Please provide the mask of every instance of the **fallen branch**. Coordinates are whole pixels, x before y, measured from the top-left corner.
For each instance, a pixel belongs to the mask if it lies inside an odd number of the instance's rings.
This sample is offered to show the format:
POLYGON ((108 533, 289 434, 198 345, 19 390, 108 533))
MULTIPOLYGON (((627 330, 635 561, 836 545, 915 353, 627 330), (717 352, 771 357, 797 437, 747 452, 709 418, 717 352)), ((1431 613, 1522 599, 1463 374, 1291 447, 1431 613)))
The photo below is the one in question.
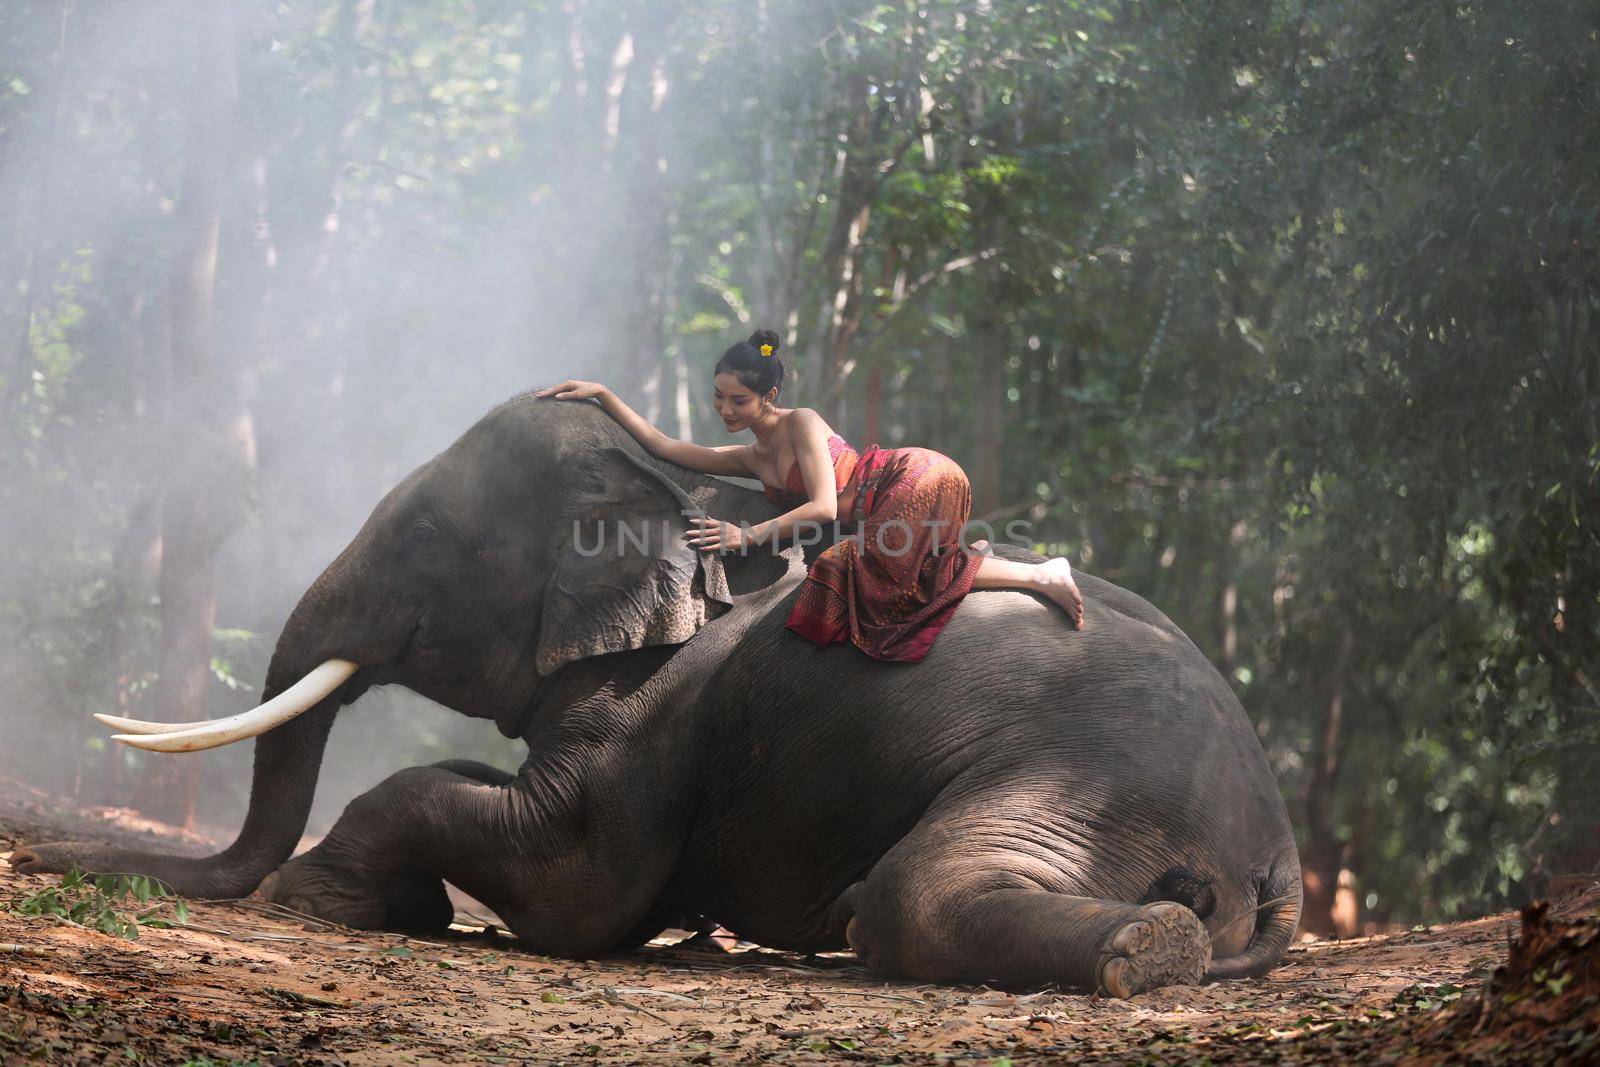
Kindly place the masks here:
POLYGON ((676 1000, 696 1006, 700 1006, 703 1002, 687 996, 669 991, 652 989, 640 987, 612 987, 617 992, 622 994, 646 996, 657 996, 676 1000))
POLYGON ((252 898, 239 898, 216 902, 281 918, 288 918, 351 934, 359 932, 354 929, 335 922, 292 909, 278 903, 252 898))
POLYGON ((614 987, 607 986, 597 989, 579 987, 579 992, 566 997, 569 1002, 591 996, 597 997, 612 1005, 645 1015, 670 1026, 670 1020, 648 1009, 622 998, 614 987))
POLYGON ((719 967, 714 966, 701 969, 728 972, 743 970, 765 970, 826 976, 852 974, 867 975, 871 973, 864 967, 845 967, 824 969, 807 967, 800 965, 762 964, 740 964, 735 966, 719 967))
POLYGON ((321 1007, 345 1009, 351 1007, 349 1003, 337 1001, 319 996, 276 987, 264 987, 263 992, 272 997, 299 1005, 308 1005, 321 1007))
POLYGON ((12 954, 43 958, 49 958, 53 953, 41 948, 12 943, 0 943, 0 954, 12 954))
MULTIPOLYGON (((926 1001, 900 994, 882 993, 867 991, 841 990, 813 991, 809 990, 784 990, 784 996, 795 992, 816 997, 831 996, 852 996, 897 1001, 914 1004, 921 1006, 926 1005, 926 1001)), ((976 1005, 982 1002, 974 1001, 976 1005)))

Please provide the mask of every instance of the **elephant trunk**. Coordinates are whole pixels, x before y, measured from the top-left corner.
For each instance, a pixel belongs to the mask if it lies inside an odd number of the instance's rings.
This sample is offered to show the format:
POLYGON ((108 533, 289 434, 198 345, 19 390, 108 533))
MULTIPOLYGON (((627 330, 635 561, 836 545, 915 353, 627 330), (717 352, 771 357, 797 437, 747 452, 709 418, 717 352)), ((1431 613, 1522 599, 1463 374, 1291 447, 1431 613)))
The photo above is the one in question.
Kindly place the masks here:
POLYGON ((1298 928, 1303 904, 1303 893, 1298 855, 1293 840, 1282 842, 1270 873, 1259 883, 1257 896, 1264 899, 1251 911, 1244 912, 1233 921, 1254 915, 1254 934, 1244 950, 1237 955, 1213 959, 1205 976, 1207 981, 1253 977, 1265 974, 1282 960, 1298 928))
MULTIPOLYGON (((85 871, 133 873, 158 878, 179 894, 196 898, 227 899, 249 895, 267 875, 290 857, 307 823, 326 742, 338 709, 365 688, 359 674, 325 694, 307 709, 256 738, 250 805, 239 835, 229 848, 207 858, 180 857, 80 843, 47 844, 19 849, 11 858, 12 865, 27 873, 62 873, 74 865, 85 871)), ((360 583, 351 579, 369 570, 359 565, 364 537, 359 536, 302 596, 281 634, 267 671, 263 699, 271 701, 319 666, 340 658, 365 667, 391 658, 403 641, 406 624, 396 611, 385 612, 381 597, 357 596, 360 583)))
MULTIPOLYGON (((340 685, 304 712, 256 737, 249 807, 236 841, 219 854, 192 862, 194 866, 176 881, 167 879, 177 891, 198 897, 229 898, 249 895, 266 876, 291 857, 308 820, 328 736, 340 707, 349 700, 350 685, 340 685)), ((263 693, 264 702, 271 701, 329 659, 345 659, 357 664, 373 664, 393 652, 371 640, 380 629, 372 612, 358 612, 348 575, 362 539, 358 537, 303 595, 285 625, 268 668, 263 693)))
MULTIPOLYGON (((261 735, 256 741, 249 807, 242 827, 234 843, 221 853, 196 862, 193 877, 170 882, 178 892, 198 897, 231 898, 249 895, 263 879, 291 856, 308 819, 329 732, 342 701, 337 690, 302 714, 261 735)), ((296 670, 280 670, 281 648, 269 668, 265 694, 269 699, 300 678, 296 670)))
MULTIPOLYGON (((86 872, 140 874, 159 879, 178 894, 194 898, 231 899, 249 895, 264 877, 290 857, 307 821, 326 740, 341 700, 335 691, 306 712, 257 738, 249 812, 235 842, 222 852, 198 859, 81 843, 53 843, 21 848, 11 855, 12 866, 26 873, 64 873, 74 866, 86 872)), ((267 696, 274 696, 286 686, 281 648, 268 672, 267 696)))

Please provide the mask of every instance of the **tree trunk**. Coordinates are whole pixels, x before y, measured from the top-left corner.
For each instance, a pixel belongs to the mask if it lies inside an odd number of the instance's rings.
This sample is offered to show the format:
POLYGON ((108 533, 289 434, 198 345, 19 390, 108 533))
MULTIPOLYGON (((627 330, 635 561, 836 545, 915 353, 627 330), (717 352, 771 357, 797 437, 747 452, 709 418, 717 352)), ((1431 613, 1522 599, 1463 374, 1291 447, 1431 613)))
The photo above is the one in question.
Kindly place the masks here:
MULTIPOLYGON (((261 369, 269 348, 267 309, 277 303, 279 249, 269 199, 269 166, 275 147, 270 127, 256 120, 271 110, 250 64, 250 35, 260 27, 240 23, 237 40, 240 93, 220 217, 218 258, 228 268, 219 274, 215 298, 217 329, 214 338, 218 420, 223 439, 220 455, 225 461, 210 517, 214 543, 226 544, 236 527, 251 521, 257 501, 257 443, 254 407, 261 369)), ((217 609, 225 617, 234 605, 270 602, 278 592, 259 584, 270 581, 268 567, 250 567, 230 576, 217 609)), ((368 0, 359 9, 371 8, 368 0)))
POLYGON ((991 259, 982 269, 981 299, 974 313, 973 326, 976 354, 973 370, 977 436, 971 478, 973 499, 972 514, 975 518, 993 514, 1001 506, 1002 436, 1007 372, 1006 335, 1000 292, 1000 267, 991 259))
POLYGON ((876 185, 872 106, 866 76, 858 75, 850 79, 845 107, 850 117, 838 158, 839 183, 836 208, 823 257, 823 276, 827 283, 817 333, 820 372, 815 383, 818 394, 815 406, 830 425, 843 425, 845 387, 854 365, 850 357, 852 342, 861 320, 865 242, 876 185))
MULTIPOLYGON (((782 322, 790 310, 786 305, 786 286, 780 282, 778 234, 773 224, 774 209, 775 143, 771 123, 759 123, 756 131, 759 141, 757 170, 753 182, 755 198, 753 257, 753 297, 750 302, 759 329, 782 322)), ((750 32, 751 55, 767 55, 772 45, 771 22, 767 0, 756 0, 747 8, 752 21, 750 32)), ((756 101, 757 114, 782 114, 766 79, 756 79, 749 90, 756 101)))
POLYGON ((329 276, 342 223, 342 176, 352 137, 363 115, 358 100, 356 79, 360 42, 369 32, 374 0, 341 0, 336 11, 333 40, 334 78, 332 106, 321 139, 320 175, 315 187, 326 196, 321 215, 308 215, 320 231, 314 242, 315 253, 310 272, 322 285, 341 286, 343 279, 329 276))
POLYGON ((1553 805, 1553 831, 1548 862, 1543 864, 1552 875, 1585 875, 1600 871, 1600 779, 1595 775, 1597 698, 1595 684, 1581 668, 1586 656, 1579 643, 1593 641, 1597 629, 1591 618, 1595 603, 1600 602, 1600 582, 1596 582, 1593 568, 1576 559, 1564 567, 1561 598, 1562 612, 1544 628, 1558 654, 1552 657, 1552 693, 1564 744, 1557 749, 1555 765, 1557 775, 1553 805))
POLYGON ((883 370, 881 362, 874 360, 868 372, 863 429, 859 439, 865 443, 882 442, 882 427, 881 418, 883 395, 883 370))
POLYGON ((68 90, 66 52, 72 4, 69 0, 61 0, 57 8, 50 89, 51 100, 42 161, 34 181, 25 185, 23 214, 22 259, 14 292, 22 293, 14 327, 15 347, 11 366, 3 369, 4 394, 0 396, 0 412, 8 415, 0 423, 21 429, 22 420, 10 417, 31 387, 35 363, 32 341, 32 326, 36 303, 49 287, 50 279, 45 266, 56 261, 44 248, 44 230, 54 208, 54 199, 60 195, 56 175, 60 130, 68 90))
MULTIPOLYGON (((168 464, 162 511, 161 620, 160 661, 155 703, 157 714, 174 722, 205 718, 204 697, 209 675, 215 603, 209 499, 216 489, 212 461, 219 455, 212 328, 221 193, 227 158, 227 136, 237 93, 233 3, 222 0, 201 0, 195 4, 196 61, 184 167, 176 221, 177 242, 170 284, 172 327, 171 400, 167 434, 168 464)), ((189 755, 152 759, 136 802, 143 811, 166 822, 192 827, 198 783, 198 757, 189 755)))
POLYGON ((626 378, 634 384, 643 416, 654 425, 660 425, 667 401, 665 299, 670 257, 667 198, 663 180, 665 165, 660 130, 662 109, 670 86, 664 61, 677 5, 657 2, 630 13, 631 57, 619 75, 623 80, 618 101, 618 123, 615 150, 626 230, 619 236, 619 246, 627 248, 620 351, 630 353, 633 365, 626 378))
POLYGON ((954 386, 955 340, 941 330, 935 338, 936 380, 935 417, 932 448, 952 454, 957 448, 952 440, 954 430, 954 421, 952 409, 954 386))
POLYGON ((1239 560, 1248 532, 1246 520, 1231 523, 1228 543, 1224 547, 1219 561, 1218 570, 1221 580, 1221 598, 1219 628, 1220 664, 1225 677, 1231 680, 1238 665, 1238 572, 1239 560))
MULTIPOLYGON (((1600 779, 1594 772, 1600 734, 1600 679, 1594 676, 1600 657, 1595 652, 1600 629, 1596 606, 1600 604, 1600 566, 1593 553, 1572 552, 1562 570, 1558 613, 1540 626, 1554 649, 1552 688, 1563 737, 1568 742, 1559 747, 1556 766, 1554 857, 1550 865, 1554 874, 1600 874, 1600 779)), ((1570 397, 1588 396, 1595 383, 1590 380, 1591 363, 1600 368, 1599 346, 1586 337, 1588 299, 1585 284, 1580 278, 1557 318, 1570 397)), ((1596 437, 1594 421, 1574 412, 1568 416, 1567 451, 1573 465, 1571 480, 1578 485, 1586 481, 1584 457, 1596 437)), ((1595 522, 1593 509, 1588 512, 1591 538, 1595 522)))
MULTIPOLYGON (((127 718, 148 718, 135 696, 135 661, 130 646, 129 635, 136 618, 129 615, 128 606, 133 588, 147 581, 160 554, 160 500, 157 491, 147 489, 141 493, 129 511, 126 525, 112 552, 103 645, 107 659, 113 664, 113 688, 110 705, 114 715, 127 718)), ((122 773, 127 750, 122 745, 105 745, 95 799, 97 803, 113 805, 123 802, 122 773)))
POLYGON ((1341 735, 1346 676, 1354 644, 1353 628, 1347 622, 1342 626, 1331 672, 1327 699, 1313 746, 1311 762, 1301 792, 1306 841, 1301 857, 1304 892, 1302 928, 1323 937, 1340 932, 1335 913, 1344 848, 1336 835, 1333 809, 1343 744, 1341 735))

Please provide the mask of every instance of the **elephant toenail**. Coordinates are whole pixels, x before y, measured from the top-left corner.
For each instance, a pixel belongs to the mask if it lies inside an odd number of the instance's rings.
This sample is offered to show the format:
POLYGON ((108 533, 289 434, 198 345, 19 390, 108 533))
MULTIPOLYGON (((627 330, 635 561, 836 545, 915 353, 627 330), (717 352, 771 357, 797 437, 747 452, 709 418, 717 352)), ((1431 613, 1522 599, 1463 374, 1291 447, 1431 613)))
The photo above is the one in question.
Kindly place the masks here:
POLYGON ((1121 928, 1114 936, 1110 946, 1112 951, 1120 955, 1130 955, 1148 947, 1152 936, 1152 928, 1148 922, 1133 922, 1121 928))
POLYGON ((1101 984, 1110 995, 1120 998, 1127 998, 1133 994, 1132 968, 1126 959, 1112 958, 1102 969, 1101 984))

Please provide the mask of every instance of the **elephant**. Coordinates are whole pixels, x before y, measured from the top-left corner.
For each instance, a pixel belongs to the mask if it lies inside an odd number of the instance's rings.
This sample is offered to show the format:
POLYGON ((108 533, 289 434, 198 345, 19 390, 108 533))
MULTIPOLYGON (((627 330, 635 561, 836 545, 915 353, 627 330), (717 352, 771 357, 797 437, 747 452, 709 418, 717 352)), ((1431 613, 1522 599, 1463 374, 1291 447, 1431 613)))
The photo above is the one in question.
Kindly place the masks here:
MULTIPOLYGON (((313 915, 361 928, 439 928, 451 920, 443 879, 490 905, 526 948, 576 959, 637 948, 686 915, 705 917, 772 949, 814 952, 851 949, 874 972, 924 981, 1072 987, 1124 997, 1158 986, 1261 975, 1279 962, 1298 926, 1302 896, 1299 860, 1284 803, 1257 736, 1232 688, 1181 630, 1141 597, 1083 572, 1084 630, 1031 591, 969 592, 927 656, 917 664, 876 661, 847 643, 817 647, 784 626, 817 544, 785 543, 741 553, 695 550, 682 539, 691 514, 758 523, 777 512, 758 491, 654 458, 593 402, 548 402, 523 393, 499 406, 393 488, 290 612, 265 674, 266 722, 167 726, 110 719, 127 743, 182 750, 258 733, 248 811, 234 844, 210 857, 175 857, 72 842, 22 847, 12 864, 29 873, 81 869, 145 873, 194 898, 238 898, 255 891, 313 915), (529 754, 515 775, 461 760, 402 770, 350 803, 322 842, 294 859, 335 715, 373 685, 399 684, 525 742, 529 754)), ((997 541, 991 551, 1031 562, 1043 556, 997 541)))

